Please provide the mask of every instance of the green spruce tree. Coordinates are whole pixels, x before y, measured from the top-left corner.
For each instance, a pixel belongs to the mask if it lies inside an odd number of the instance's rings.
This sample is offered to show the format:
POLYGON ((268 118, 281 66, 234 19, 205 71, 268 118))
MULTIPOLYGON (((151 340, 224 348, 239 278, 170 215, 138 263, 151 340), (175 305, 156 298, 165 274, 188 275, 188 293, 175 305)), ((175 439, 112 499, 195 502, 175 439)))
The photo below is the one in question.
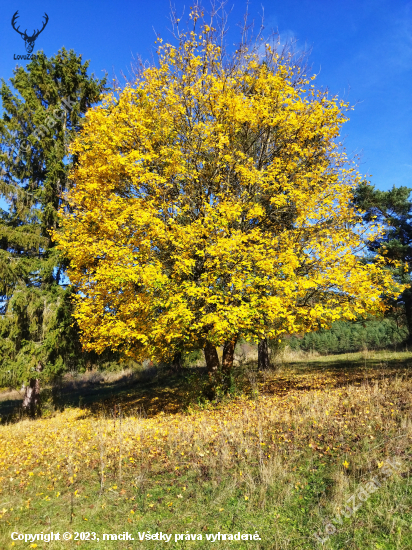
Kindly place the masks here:
MULTIPOLYGON (((367 224, 374 220, 386 226, 386 230, 381 239, 367 242, 371 255, 368 261, 373 261, 374 253, 380 250, 390 259, 400 262, 400 267, 393 270, 395 279, 403 283, 411 284, 412 262, 412 203, 410 196, 412 189, 403 186, 386 191, 378 190, 373 186, 365 182, 358 187, 354 198, 356 206, 365 211, 364 222, 367 224)), ((412 286, 405 289, 396 302, 389 301, 389 313, 396 317, 399 306, 403 308, 409 333, 409 343, 412 343, 412 286)))
POLYGON ((50 230, 57 227, 57 212, 62 203, 64 193, 69 187, 68 171, 75 160, 69 156, 68 145, 81 126, 83 116, 88 108, 100 100, 102 92, 106 89, 106 78, 98 79, 88 73, 89 62, 83 62, 80 54, 63 49, 50 59, 41 52, 25 67, 16 67, 9 87, 3 79, 0 91, 3 113, 0 123, 0 197, 9 207, 0 210, 0 384, 17 387, 23 384, 25 388, 23 408, 34 414, 38 406, 41 380, 49 381, 81 360, 81 349, 76 327, 72 326, 70 297, 73 291, 65 278, 65 264, 51 239, 50 230))

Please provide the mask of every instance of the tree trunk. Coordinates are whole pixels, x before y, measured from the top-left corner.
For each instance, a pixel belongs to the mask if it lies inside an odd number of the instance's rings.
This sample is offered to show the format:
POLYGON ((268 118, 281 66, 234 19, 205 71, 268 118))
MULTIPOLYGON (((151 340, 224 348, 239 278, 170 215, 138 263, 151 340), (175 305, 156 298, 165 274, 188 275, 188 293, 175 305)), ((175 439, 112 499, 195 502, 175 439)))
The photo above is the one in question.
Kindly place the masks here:
POLYGON ((404 300, 405 313, 408 329, 409 335, 408 340, 408 344, 412 346, 412 293, 411 289, 406 289, 402 294, 403 302, 404 300))
POLYGON ((218 354, 215 346, 206 340, 204 351, 205 357, 208 373, 210 378, 216 378, 216 375, 220 367, 218 354))
MULTIPOLYGON (((33 378, 29 380, 29 385, 25 387, 25 392, 22 406, 24 411, 30 414, 30 416, 34 417, 39 407, 40 401, 40 380, 37 378, 33 378)), ((36 372, 41 372, 43 369, 42 365, 39 363, 36 368, 36 372)))
POLYGON ((226 389, 228 389, 230 384, 230 380, 233 368, 234 355, 236 343, 238 338, 237 334, 233 339, 225 342, 223 348, 222 367, 223 383, 226 389))
POLYGON ((218 354, 215 346, 209 342, 207 340, 204 347, 204 352, 206 363, 209 379, 209 388, 206 393, 207 397, 211 400, 216 397, 216 386, 218 382, 217 377, 220 367, 218 354))
POLYGON ((172 370, 177 373, 178 371, 179 373, 183 366, 183 362, 182 353, 179 351, 175 353, 172 363, 172 370))
POLYGON ((258 342, 258 366, 259 370, 268 369, 272 368, 271 367, 269 356, 268 343, 267 338, 264 338, 258 342))

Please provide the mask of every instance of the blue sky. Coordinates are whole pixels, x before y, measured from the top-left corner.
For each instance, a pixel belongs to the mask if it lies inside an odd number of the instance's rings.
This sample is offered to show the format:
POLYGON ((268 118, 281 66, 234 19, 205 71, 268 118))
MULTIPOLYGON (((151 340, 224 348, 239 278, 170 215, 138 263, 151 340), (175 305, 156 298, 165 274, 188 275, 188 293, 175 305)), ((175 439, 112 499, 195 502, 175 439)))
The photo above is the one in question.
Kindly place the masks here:
MULTIPOLYGON (((252 0, 249 4, 250 17, 259 22, 264 7, 266 33, 278 29, 282 40, 294 38, 298 48, 311 50, 309 61, 313 73, 319 74, 316 84, 356 105, 349 122, 342 129, 348 155, 360 154, 360 173, 372 176, 371 181, 379 188, 384 190, 396 185, 412 186, 412 1, 390 0, 284 0, 252 0)), ((133 57, 138 54, 148 60, 154 50, 155 32, 170 41, 169 4, 168 0, 67 1, 13 0, 2 4, 0 16, 0 75, 7 81, 17 63, 27 63, 13 60, 14 54, 25 54, 24 41, 11 27, 12 16, 18 9, 20 30, 27 30, 29 34, 41 26, 43 14, 47 13, 49 17, 48 25, 37 40, 35 50, 41 49, 48 55, 55 54, 62 46, 73 49, 91 61, 91 70, 99 77, 107 70, 110 77, 129 71, 133 57)), ((230 13, 228 38, 233 42, 237 35, 236 26, 241 20, 246 8, 245 1, 229 2, 225 6, 230 13)), ((175 0, 174 4, 178 12, 187 14, 191 3, 175 0)))

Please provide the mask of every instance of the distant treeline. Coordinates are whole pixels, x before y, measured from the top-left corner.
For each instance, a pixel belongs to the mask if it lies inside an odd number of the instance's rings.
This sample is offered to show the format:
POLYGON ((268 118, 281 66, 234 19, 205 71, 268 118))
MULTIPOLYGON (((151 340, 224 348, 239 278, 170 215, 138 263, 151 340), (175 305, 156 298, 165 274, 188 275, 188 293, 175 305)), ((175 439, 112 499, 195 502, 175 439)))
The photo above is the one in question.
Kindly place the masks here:
POLYGON ((294 336, 287 342, 292 350, 315 351, 323 355, 337 353, 354 352, 366 349, 381 349, 401 345, 408 340, 408 329, 404 326, 397 326, 397 323, 392 319, 386 319, 378 320, 374 319, 365 321, 353 322, 349 322, 339 321, 335 322, 329 330, 321 329, 319 331, 308 333, 301 337, 294 336))

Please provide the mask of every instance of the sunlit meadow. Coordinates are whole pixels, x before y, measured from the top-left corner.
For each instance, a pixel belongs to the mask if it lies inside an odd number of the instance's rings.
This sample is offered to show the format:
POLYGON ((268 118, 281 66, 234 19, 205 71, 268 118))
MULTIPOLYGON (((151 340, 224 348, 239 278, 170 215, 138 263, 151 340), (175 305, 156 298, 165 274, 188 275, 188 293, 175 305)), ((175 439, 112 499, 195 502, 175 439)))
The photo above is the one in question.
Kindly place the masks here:
MULTIPOLYGON (((385 459, 397 458, 402 467, 392 476, 325 542, 323 548, 407 548, 412 546, 411 523, 412 519, 410 475, 412 381, 410 375, 411 353, 364 353, 324 358, 281 355, 274 370, 258 373, 249 361, 240 372, 233 397, 211 402, 194 398, 202 379, 201 367, 189 369, 186 378, 156 372, 153 379, 99 377, 81 394, 82 379, 70 387, 78 406, 67 403, 63 411, 46 411, 45 416, 34 421, 10 417, 0 428, 1 487, 0 492, 0 548, 22 547, 43 548, 120 548, 201 547, 275 549, 321 548, 314 535, 342 509, 357 486, 377 475, 385 459), (78 540, 28 543, 10 540, 11 533, 46 533, 55 532, 93 532, 101 539, 96 543, 78 540), (216 533, 258 533, 261 540, 209 542, 204 535, 216 533), (173 533, 170 542, 140 541, 137 533, 173 533), (128 531, 135 541, 103 541, 103 534, 128 531), (175 542, 174 533, 201 534, 203 540, 175 542)), ((14 396, 3 394, 2 406, 14 396)))

